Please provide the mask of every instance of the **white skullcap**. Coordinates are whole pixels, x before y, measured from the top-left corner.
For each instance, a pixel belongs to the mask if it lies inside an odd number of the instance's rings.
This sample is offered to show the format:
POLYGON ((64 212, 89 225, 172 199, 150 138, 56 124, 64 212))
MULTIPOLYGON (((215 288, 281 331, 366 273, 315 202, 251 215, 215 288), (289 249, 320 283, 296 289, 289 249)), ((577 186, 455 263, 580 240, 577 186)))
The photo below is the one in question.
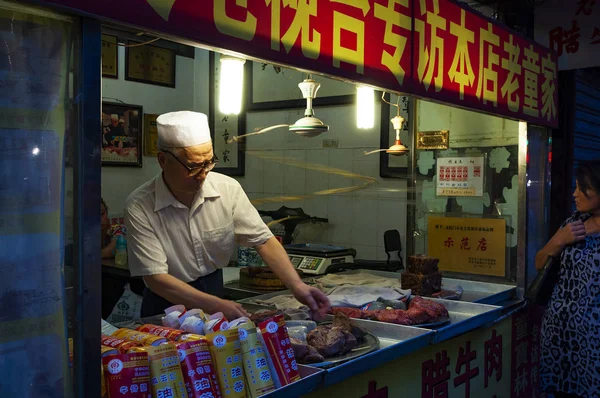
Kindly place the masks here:
POLYGON ((119 116, 116 114, 111 114, 111 116, 110 116, 112 120, 118 120, 119 116))
POLYGON ((203 144, 211 141, 210 131, 207 116, 203 113, 188 111, 181 111, 163 114, 158 117, 156 121, 158 133, 158 148, 167 148, 188 147, 203 144))

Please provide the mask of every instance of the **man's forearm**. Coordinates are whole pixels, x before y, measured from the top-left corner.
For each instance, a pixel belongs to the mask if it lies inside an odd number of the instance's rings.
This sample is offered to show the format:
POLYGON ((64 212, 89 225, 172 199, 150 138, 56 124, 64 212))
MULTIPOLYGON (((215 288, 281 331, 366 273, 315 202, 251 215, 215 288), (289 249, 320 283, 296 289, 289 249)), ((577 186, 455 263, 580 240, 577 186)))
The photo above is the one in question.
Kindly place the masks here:
POLYGON ((208 312, 214 312, 218 306, 219 298, 200 291, 180 280, 168 274, 157 274, 159 275, 144 276, 144 280, 152 292, 162 297, 168 301, 175 304, 183 304, 187 308, 198 308, 208 312))
POLYGON ((288 288, 292 288, 295 285, 302 282, 296 271, 290 261, 287 253, 281 244, 277 240, 274 236, 263 244, 255 248, 256 250, 263 260, 269 267, 284 283, 288 288))

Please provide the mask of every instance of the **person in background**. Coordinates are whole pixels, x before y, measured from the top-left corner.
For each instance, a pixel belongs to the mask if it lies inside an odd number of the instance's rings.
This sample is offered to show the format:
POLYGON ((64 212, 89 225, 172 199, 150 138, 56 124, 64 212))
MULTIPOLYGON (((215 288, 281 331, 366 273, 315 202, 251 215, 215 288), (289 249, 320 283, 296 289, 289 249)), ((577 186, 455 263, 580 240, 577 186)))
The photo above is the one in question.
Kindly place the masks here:
POLYGON ((125 227, 119 224, 111 225, 111 222, 108 216, 108 209, 105 202, 101 197, 101 259, 108 259, 115 257, 116 242, 119 235, 125 235, 125 227))
POLYGON ((222 312, 229 321, 248 314, 241 305, 222 298, 224 293, 222 268, 227 266, 235 248, 235 242, 243 246, 254 247, 264 261, 292 292, 296 299, 309 307, 316 318, 323 318, 329 309, 329 299, 319 289, 306 285, 293 267, 285 250, 265 224, 239 184, 235 179, 212 171, 217 160, 213 150, 207 116, 202 113, 183 111, 160 115, 157 119, 158 141, 158 160, 162 173, 135 190, 126 201, 125 216, 128 235, 128 259, 131 276, 143 276, 146 286, 141 313, 142 317, 159 314, 173 304, 182 304, 189 308, 198 308, 210 313, 222 312))
POLYGON ((570 217, 536 256, 536 268, 541 269, 549 257, 560 257, 560 266, 559 279, 549 300, 542 324, 541 337, 540 384, 542 392, 553 392, 555 397, 598 397, 600 389, 600 161, 581 162, 576 172, 576 189, 573 195, 577 211, 570 217))

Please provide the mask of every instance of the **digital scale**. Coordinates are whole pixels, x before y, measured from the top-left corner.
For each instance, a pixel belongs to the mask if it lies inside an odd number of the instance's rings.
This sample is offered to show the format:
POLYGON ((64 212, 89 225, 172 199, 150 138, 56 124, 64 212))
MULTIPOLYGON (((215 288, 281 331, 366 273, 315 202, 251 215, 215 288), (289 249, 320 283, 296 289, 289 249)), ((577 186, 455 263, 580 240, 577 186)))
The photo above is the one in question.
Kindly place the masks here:
POLYGON ((320 244, 303 243, 301 244, 290 244, 284 246, 294 267, 306 274, 315 275, 320 275, 325 274, 330 266, 338 264, 349 263, 354 263, 354 256, 356 252, 352 249, 339 246, 320 244))

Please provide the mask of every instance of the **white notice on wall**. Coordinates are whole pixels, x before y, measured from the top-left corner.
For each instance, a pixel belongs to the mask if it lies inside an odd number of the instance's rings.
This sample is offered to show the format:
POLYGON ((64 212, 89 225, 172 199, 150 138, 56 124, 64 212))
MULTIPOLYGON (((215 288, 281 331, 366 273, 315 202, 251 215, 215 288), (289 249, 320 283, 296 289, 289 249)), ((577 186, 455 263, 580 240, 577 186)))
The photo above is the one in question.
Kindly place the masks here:
POLYGON ((479 157, 450 157, 437 159, 437 168, 436 173, 437 177, 436 196, 442 196, 481 197, 484 193, 483 189, 485 160, 483 156, 479 157))

